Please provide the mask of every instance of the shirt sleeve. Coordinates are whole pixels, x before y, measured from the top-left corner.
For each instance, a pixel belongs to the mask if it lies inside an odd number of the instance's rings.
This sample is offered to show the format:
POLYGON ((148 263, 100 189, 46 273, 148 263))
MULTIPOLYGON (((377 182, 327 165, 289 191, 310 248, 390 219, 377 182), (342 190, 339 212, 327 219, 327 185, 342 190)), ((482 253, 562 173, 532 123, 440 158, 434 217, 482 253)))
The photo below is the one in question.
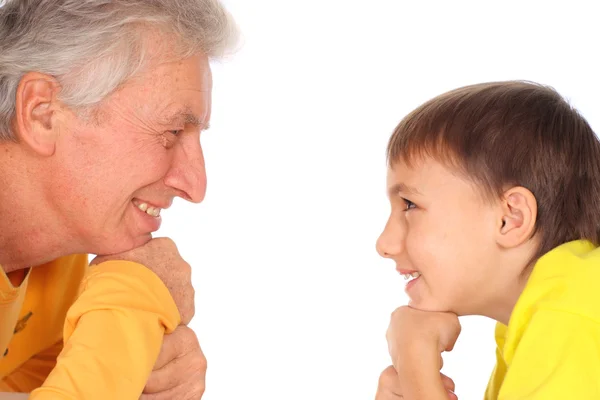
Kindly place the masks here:
POLYGON ((498 397, 499 400, 525 400, 572 399, 584 400, 600 399, 600 325, 596 321, 570 312, 550 310, 538 310, 527 327, 520 342, 509 367, 498 397))
POLYGON ((164 334, 172 332, 180 322, 180 315, 168 290, 156 275, 144 266, 135 263, 122 261, 111 261, 92 267, 83 282, 80 296, 68 311, 64 329, 64 347, 57 360, 57 364, 41 387, 31 393, 30 400, 121 399, 138 399, 147 381, 160 350, 164 334))

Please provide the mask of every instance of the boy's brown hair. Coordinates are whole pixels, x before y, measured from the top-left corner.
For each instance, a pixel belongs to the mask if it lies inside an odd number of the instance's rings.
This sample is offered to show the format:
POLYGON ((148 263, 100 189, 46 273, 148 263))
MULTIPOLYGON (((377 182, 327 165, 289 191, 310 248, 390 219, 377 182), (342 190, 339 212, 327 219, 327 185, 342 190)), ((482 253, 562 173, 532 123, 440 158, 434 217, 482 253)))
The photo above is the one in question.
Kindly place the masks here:
POLYGON ((562 243, 578 239, 586 239, 598 245, 600 241, 600 141, 584 118, 559 94, 551 88, 530 82, 517 81, 478 84, 464 87, 443 94, 423 104, 404 118, 396 128, 388 144, 388 162, 391 167, 400 159, 410 165, 418 158, 429 156, 462 173, 480 187, 487 198, 498 199, 507 188, 521 185, 534 193, 538 208, 536 231, 541 237, 540 247, 535 259, 562 243))

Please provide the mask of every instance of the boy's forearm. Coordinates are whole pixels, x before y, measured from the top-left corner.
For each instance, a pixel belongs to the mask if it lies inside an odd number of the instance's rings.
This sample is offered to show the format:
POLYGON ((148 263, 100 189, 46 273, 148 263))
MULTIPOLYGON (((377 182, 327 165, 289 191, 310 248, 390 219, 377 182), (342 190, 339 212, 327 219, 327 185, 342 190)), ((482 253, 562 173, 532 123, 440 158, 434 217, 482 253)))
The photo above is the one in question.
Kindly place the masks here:
POLYGON ((428 373, 422 372, 415 368, 401 368, 397 371, 400 383, 399 386, 402 387, 404 398, 412 400, 448 400, 448 392, 444 387, 440 377, 440 373, 434 369, 432 373, 428 373))
POLYGON ((411 345, 410 350, 405 351, 401 359, 397 359, 395 363, 400 385, 402 387, 404 398, 412 400, 448 400, 448 393, 444 386, 440 377, 439 364, 439 354, 429 349, 411 345))

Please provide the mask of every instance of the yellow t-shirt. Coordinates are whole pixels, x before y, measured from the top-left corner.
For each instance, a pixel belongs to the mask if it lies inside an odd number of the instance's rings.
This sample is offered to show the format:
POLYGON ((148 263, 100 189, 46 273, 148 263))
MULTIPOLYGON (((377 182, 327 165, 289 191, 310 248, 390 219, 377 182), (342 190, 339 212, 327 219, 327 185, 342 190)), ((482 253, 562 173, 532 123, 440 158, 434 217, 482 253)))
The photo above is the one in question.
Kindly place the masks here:
POLYGON ((33 400, 54 399, 138 399, 158 355, 164 334, 172 332, 180 322, 179 313, 167 289, 157 276, 144 266, 132 262, 111 261, 88 268, 87 255, 73 255, 31 269, 23 283, 15 289, 0 267, 0 392, 32 392, 29 398, 33 400))
POLYGON ((486 392, 485 400, 522 400, 575 399, 579 400, 600 399, 600 250, 587 241, 573 241, 560 246, 541 257, 534 267, 531 276, 512 313, 508 326, 498 324, 496 328, 497 362, 486 392))

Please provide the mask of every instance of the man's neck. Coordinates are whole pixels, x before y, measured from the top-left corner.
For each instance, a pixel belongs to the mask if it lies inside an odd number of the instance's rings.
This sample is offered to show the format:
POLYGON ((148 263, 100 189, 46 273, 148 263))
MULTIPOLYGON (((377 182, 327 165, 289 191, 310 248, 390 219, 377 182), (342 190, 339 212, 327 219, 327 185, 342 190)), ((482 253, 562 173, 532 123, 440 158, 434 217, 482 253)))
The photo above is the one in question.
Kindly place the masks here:
POLYGON ((48 183, 48 172, 42 166, 32 165, 31 160, 25 160, 27 155, 23 154, 17 143, 0 143, 0 149, 0 202, 0 264, 6 273, 24 269, 42 264, 71 253, 65 253, 72 241, 65 235, 66 228, 60 224, 61 218, 54 214, 44 195, 43 185, 48 183))

